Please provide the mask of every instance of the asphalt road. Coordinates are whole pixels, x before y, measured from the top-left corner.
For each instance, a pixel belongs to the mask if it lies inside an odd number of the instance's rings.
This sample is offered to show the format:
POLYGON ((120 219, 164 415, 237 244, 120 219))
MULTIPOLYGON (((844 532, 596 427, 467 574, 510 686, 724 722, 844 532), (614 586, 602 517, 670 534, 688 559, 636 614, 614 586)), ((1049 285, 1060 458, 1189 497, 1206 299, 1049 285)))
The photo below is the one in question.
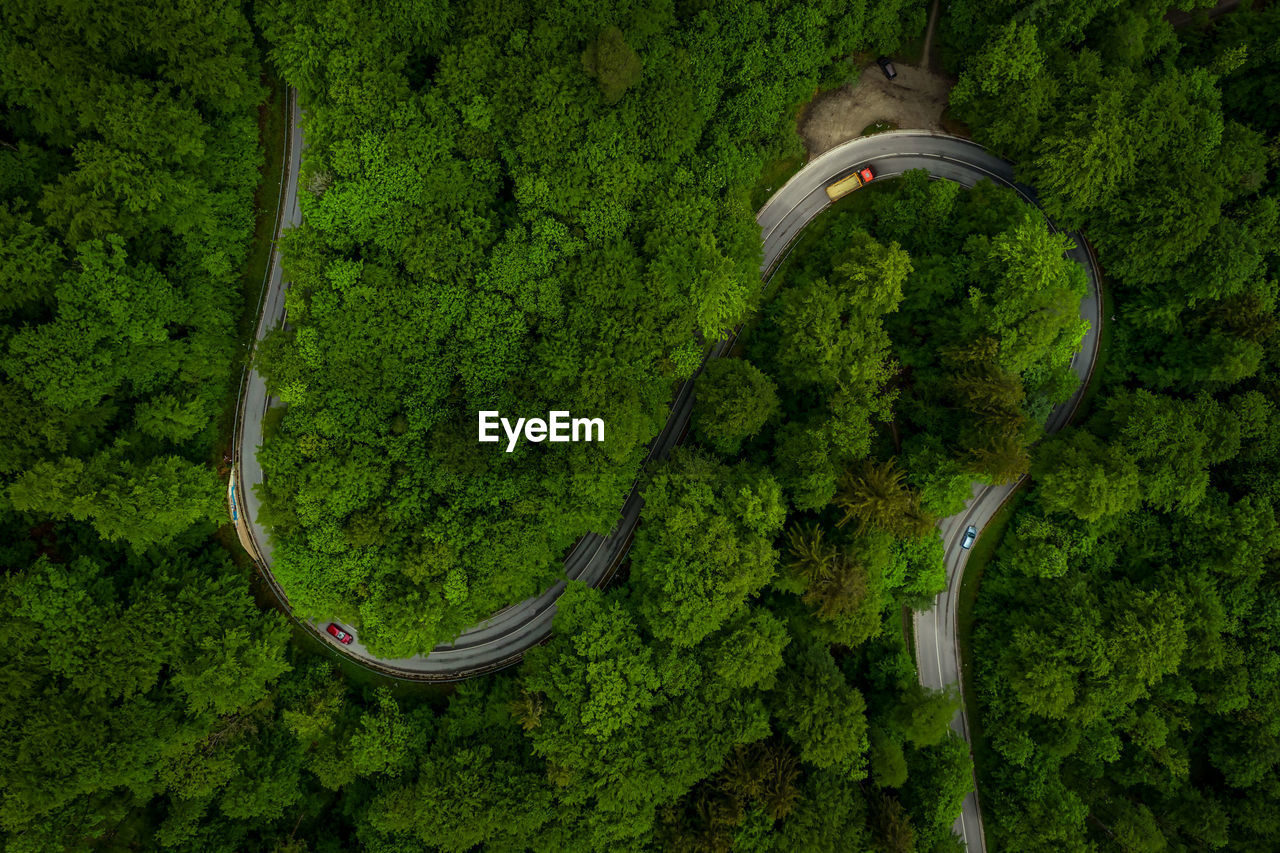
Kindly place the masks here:
MULTIPOLYGON (((807 165, 770 199, 757 217, 763 230, 767 270, 771 259, 779 260, 807 223, 828 205, 824 186, 864 165, 871 165, 878 178, 892 177, 913 168, 925 168, 935 178, 952 180, 968 188, 985 178, 1015 189, 1028 202, 1036 204, 1034 190, 1013 180, 1013 166, 971 142, 946 135, 919 131, 897 131, 853 140, 829 151, 807 165)), ((960 547, 964 532, 971 523, 981 532, 1019 482, 1001 486, 976 484, 963 512, 938 521, 944 545, 947 586, 929 610, 914 613, 917 667, 921 684, 935 689, 956 685, 963 691, 957 630, 958 595, 969 551, 960 547)), ((1100 339, 1101 313, 1100 271, 1090 249, 1079 235, 1072 234, 1076 247, 1066 254, 1085 269, 1089 289, 1080 306, 1080 315, 1090 326, 1072 366, 1081 383, 1071 398, 1052 412, 1045 426, 1050 433, 1061 429, 1075 412, 1091 377, 1100 339)), ((971 850, 986 850, 976 781, 953 828, 971 850)), ((963 707, 952 720, 952 729, 970 742, 968 722, 963 707)))
MULTIPOLYGON (((763 242, 762 276, 769 276, 807 223, 829 206, 825 186, 867 164, 883 179, 922 167, 936 177, 971 186, 986 178, 1013 188, 1034 204, 1034 192, 1014 181, 1012 166, 973 143, 955 137, 920 131, 896 131, 848 141, 812 161, 775 193, 757 215, 763 242)), ((449 681, 489 672, 517 662, 525 650, 549 636, 556 602, 565 585, 560 581, 540 595, 511 605, 428 655, 389 660, 371 655, 358 639, 348 647, 332 642, 334 648, 372 669, 404 679, 449 681)), ((958 545, 969 523, 981 530, 1017 484, 988 488, 977 484, 964 512, 938 522, 944 540, 948 585, 929 611, 915 613, 917 660, 921 684, 937 689, 961 683, 956 628, 956 602, 968 552, 958 545)), ((242 389, 237 421, 236 458, 231 494, 238 532, 287 609, 288 598, 270 574, 272 548, 267 531, 258 521, 259 502, 253 488, 263 477, 256 458, 266 411, 277 402, 268 397, 262 378, 250 370, 242 389)), ((577 543, 564 563, 565 577, 596 585, 608 577, 627 551, 642 503, 634 487, 621 511, 617 526, 608 536, 587 535, 577 543)), ((1093 367, 1099 338, 1101 304, 1098 267, 1086 245, 1077 237, 1078 248, 1068 254, 1087 270, 1090 291, 1081 304, 1081 315, 1091 326, 1073 366, 1082 384, 1071 400, 1051 413, 1048 425, 1050 432, 1065 424, 1077 406, 1093 367)), ((296 96, 291 92, 290 146, 284 196, 277 233, 298 223, 297 178, 304 142, 296 96)), ((651 447, 649 459, 665 457, 684 436, 692 406, 692 379, 680 388, 667 423, 651 447)), ((284 321, 284 279, 276 251, 258 326, 257 338, 284 321)), ((986 850, 976 793, 970 793, 954 829, 971 849, 986 850)), ((961 710, 952 723, 954 729, 968 740, 968 722, 961 710)), ((712 357, 723 355, 732 345, 732 338, 713 347, 712 357)), ((307 623, 321 637, 327 620, 307 623)))
MULTIPOLYGON (((258 522, 260 500, 253 487, 262 481, 263 476, 256 452, 262 441, 263 422, 269 407, 281 403, 268 395, 264 380, 256 370, 246 370, 240 387, 233 443, 234 464, 231 489, 232 512, 240 540, 263 568, 264 574, 283 603, 288 606, 287 598, 270 573, 273 548, 267 529, 258 522)), ((271 256, 255 334, 255 345, 284 320, 286 283, 283 276, 279 244, 283 231, 300 224, 302 216, 298 201, 298 177, 304 145, 301 116, 295 89, 289 89, 289 118, 281 196, 271 256)))

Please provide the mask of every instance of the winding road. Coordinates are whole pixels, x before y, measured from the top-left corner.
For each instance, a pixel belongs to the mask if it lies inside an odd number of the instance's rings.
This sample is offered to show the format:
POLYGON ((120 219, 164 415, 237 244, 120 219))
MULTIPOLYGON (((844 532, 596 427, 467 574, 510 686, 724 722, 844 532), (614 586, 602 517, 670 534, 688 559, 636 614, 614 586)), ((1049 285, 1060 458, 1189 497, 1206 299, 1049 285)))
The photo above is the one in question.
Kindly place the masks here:
MULTIPOLYGON (((926 169, 934 178, 951 180, 969 188, 985 178, 1017 190, 1028 202, 1036 203, 1032 189, 1014 182, 1012 166, 972 142, 947 135, 921 131, 895 131, 851 140, 812 160, 771 197, 757 215, 763 242, 762 276, 767 280, 805 226, 830 205, 824 187, 863 166, 871 164, 878 178, 892 177, 911 169, 926 169)), ((566 585, 562 580, 540 595, 511 605, 427 655, 398 659, 377 658, 357 641, 346 647, 333 642, 323 632, 324 622, 303 622, 309 630, 331 642, 334 649, 372 669, 397 678, 425 681, 453 681, 503 668, 520 660, 525 650, 549 636, 557 599, 566 585)), ((969 552, 959 545, 969 523, 982 530, 1016 485, 989 487, 977 483, 964 511, 939 522, 945 548, 947 587, 929 610, 915 613, 917 662, 921 684, 937 689, 962 684, 956 618, 959 587, 969 552)), ((242 381, 237 411, 233 472, 228 493, 237 531, 285 609, 289 609, 288 597, 271 574, 272 548, 268 532, 259 521, 259 501, 254 488, 264 476, 256 458, 266 413, 280 403, 269 396, 261 376, 250 368, 242 381)), ((586 535, 576 545, 564 562, 565 577, 596 585, 607 579, 627 552, 642 504, 633 486, 614 529, 608 536, 586 535)), ((1050 415, 1048 431, 1060 429, 1075 412, 1092 372, 1099 340, 1101 295, 1099 270, 1090 250, 1078 235, 1072 235, 1078 248, 1068 253, 1088 274, 1089 290, 1081 305, 1081 315, 1091 325, 1073 367, 1082 381, 1075 395, 1050 415)), ((290 122, 283 193, 275 237, 301 221, 297 185, 304 142, 297 95, 290 89, 290 122)), ((277 246, 274 250, 256 334, 257 341, 285 320, 285 282, 277 246)), ((692 408, 692 379, 680 386, 667 423, 650 448, 649 459, 665 457, 685 433, 692 408)), ((970 849, 986 850, 976 790, 968 795, 954 829, 970 849)), ((962 708, 953 721, 952 728, 968 741, 968 723, 962 708)), ((713 347, 710 358, 725 354, 733 345, 733 337, 713 347)))
MULTIPOLYGON (((829 206, 824 187, 865 164, 871 164, 878 178, 894 177, 910 169, 924 168, 936 179, 949 179, 969 188, 985 178, 1015 190, 1027 201, 1038 206, 1033 189, 1014 181, 1013 166, 974 143, 955 137, 923 131, 896 131, 850 140, 811 161, 772 197, 758 215, 764 238, 764 272, 767 276, 807 223, 829 206)), ((929 610, 914 613, 916 656, 920 684, 939 690, 955 685, 963 692, 957 617, 959 589, 970 551, 960 547, 964 532, 971 523, 981 532, 1020 482, 999 486, 976 484, 963 512, 940 520, 938 526, 943 537, 947 585, 929 610)), ((1081 381, 1071 399, 1052 410, 1045 427, 1049 433, 1061 429, 1075 413, 1091 378, 1101 338, 1101 272, 1090 248, 1080 235, 1071 233, 1075 247, 1066 255, 1081 265, 1087 274, 1088 290, 1080 305, 1080 316, 1090 324, 1072 368, 1081 381)), ((986 845, 975 783, 953 828, 970 850, 986 850, 986 845)), ((968 722, 963 705, 952 721, 952 729, 970 743, 968 722)))

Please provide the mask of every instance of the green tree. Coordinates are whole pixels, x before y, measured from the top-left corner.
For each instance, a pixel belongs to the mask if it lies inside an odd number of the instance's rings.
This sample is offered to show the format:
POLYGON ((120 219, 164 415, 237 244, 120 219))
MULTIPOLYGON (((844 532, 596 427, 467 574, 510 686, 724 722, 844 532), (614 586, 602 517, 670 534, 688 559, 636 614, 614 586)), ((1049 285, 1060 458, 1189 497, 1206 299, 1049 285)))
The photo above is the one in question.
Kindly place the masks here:
POLYGON ((527 653, 523 673, 524 688, 547 697, 538 725, 527 732, 534 753, 546 759, 548 772, 563 807, 572 807, 560 834, 547 837, 547 845, 583 850, 642 837, 651 831, 659 808, 673 802, 721 766, 735 744, 755 742, 768 734, 768 715, 758 692, 772 683, 788 638, 780 623, 740 614, 731 624, 692 648, 647 642, 629 605, 579 585, 572 585, 559 602, 553 640, 527 653))
POLYGON ((869 461, 843 475, 835 504, 844 513, 839 522, 841 526, 857 520, 860 529, 877 528, 900 537, 921 537, 932 530, 934 520, 926 514, 920 505, 920 497, 907 486, 904 475, 892 459, 880 464, 869 461))
POLYGON ((694 452, 677 450, 668 462, 653 475, 643 492, 645 505, 632 553, 631 581, 637 593, 637 610, 652 635, 678 646, 692 646, 717 629, 742 608, 747 598, 768 584, 776 571, 777 555, 771 544, 786 517, 780 489, 767 473, 746 466, 726 467, 694 452))
POLYGON ((838 770, 818 770, 807 773, 803 784, 801 800, 797 812, 781 825, 775 841, 785 849, 803 849, 823 853, 837 853, 851 849, 871 849, 868 825, 868 810, 866 797, 860 785, 838 770))
POLYGON ((1090 433, 1076 432, 1047 442, 1041 450, 1033 475, 1037 481, 1041 499, 1049 510, 1068 512, 1085 521, 1092 522, 1110 515, 1119 515, 1135 509, 1141 500, 1140 473, 1136 462, 1126 454, 1116 453, 1090 433))
MULTIPOLYGON (((526 843, 553 819, 554 792, 543 771, 509 720, 503 725, 501 708, 508 695, 509 685, 475 686, 469 682, 451 702, 440 722, 440 736, 431 741, 421 736, 406 755, 407 766, 397 759, 380 767, 368 766, 365 771, 391 772, 369 806, 363 834, 372 842, 372 831, 451 851, 466 851, 482 844, 504 849, 526 843)), ((381 699, 381 713, 404 717, 394 700, 381 699)), ((402 735, 413 738, 412 728, 405 729, 402 735)), ((357 737, 381 727, 365 728, 357 737)))
POLYGON ((586 73, 598 81, 606 103, 615 105, 626 91, 642 77, 642 63, 636 52, 627 44, 624 34, 616 25, 601 31, 588 45, 582 54, 582 64, 586 73))
POLYGON ((783 733, 797 746, 801 761, 819 768, 836 770, 854 781, 866 776, 866 757, 869 745, 864 699, 861 694, 847 683, 825 646, 812 645, 805 648, 797 648, 788 654, 788 665, 779 680, 775 716, 783 733))
POLYGON ((709 361, 699 379, 695 391, 692 426, 698 439, 725 456, 735 456, 744 441, 756 435, 779 410, 775 384, 750 362, 740 359, 721 358, 709 361))
POLYGON ((220 487, 211 469, 174 456, 152 458, 140 464, 130 461, 118 448, 95 455, 87 464, 74 457, 39 463, 10 486, 9 497, 16 509, 54 517, 89 521, 103 538, 109 541, 123 540, 139 551, 155 544, 168 543, 194 523, 218 518, 220 487))
MULTIPOLYGON (((296 762, 272 746, 261 727, 269 709, 269 686, 289 668, 283 657, 288 628, 276 615, 259 613, 245 591, 246 579, 217 551, 209 549, 157 558, 81 556, 62 564, 43 558, 8 575, 1 591, 9 614, 2 638, 13 654, 0 726, 4 731, 6 779, 0 799, 0 823, 9 834, 46 847, 65 847, 104 836, 130 812, 165 794, 205 807, 211 804, 238 816, 275 815, 297 796, 296 762), (27 703, 39 696, 38 713, 27 703), (216 625, 221 641, 206 629, 216 625)), ((75 545, 75 535, 68 530, 66 545, 75 545)))

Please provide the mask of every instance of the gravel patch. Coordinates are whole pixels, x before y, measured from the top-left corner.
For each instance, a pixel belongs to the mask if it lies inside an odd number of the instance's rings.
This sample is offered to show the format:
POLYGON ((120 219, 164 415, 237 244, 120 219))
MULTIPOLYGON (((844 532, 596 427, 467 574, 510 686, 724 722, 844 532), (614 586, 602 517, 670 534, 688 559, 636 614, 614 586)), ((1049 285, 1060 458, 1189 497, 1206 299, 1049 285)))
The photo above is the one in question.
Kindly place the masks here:
POLYGON ((886 79, 877 65, 873 63, 863 69, 856 84, 824 93, 809 104, 798 127, 810 160, 838 144, 862 135, 869 126, 879 123, 891 125, 898 129, 917 129, 943 131, 941 117, 954 81, 914 66, 896 63, 897 77, 892 80, 886 79))

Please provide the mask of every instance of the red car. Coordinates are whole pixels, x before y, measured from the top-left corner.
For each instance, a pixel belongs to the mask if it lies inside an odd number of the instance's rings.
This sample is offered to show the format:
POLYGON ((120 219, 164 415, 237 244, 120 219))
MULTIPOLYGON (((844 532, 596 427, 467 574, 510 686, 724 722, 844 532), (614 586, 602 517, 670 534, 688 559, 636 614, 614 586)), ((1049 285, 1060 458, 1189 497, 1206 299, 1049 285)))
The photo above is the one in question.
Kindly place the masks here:
POLYGON ((858 173, 864 184, 865 183, 869 182, 874 178, 874 174, 870 166, 861 168, 858 173))
POLYGON ((330 623, 327 627, 326 631, 340 642, 347 645, 351 644, 354 638, 351 634, 342 630, 334 623, 330 623))

